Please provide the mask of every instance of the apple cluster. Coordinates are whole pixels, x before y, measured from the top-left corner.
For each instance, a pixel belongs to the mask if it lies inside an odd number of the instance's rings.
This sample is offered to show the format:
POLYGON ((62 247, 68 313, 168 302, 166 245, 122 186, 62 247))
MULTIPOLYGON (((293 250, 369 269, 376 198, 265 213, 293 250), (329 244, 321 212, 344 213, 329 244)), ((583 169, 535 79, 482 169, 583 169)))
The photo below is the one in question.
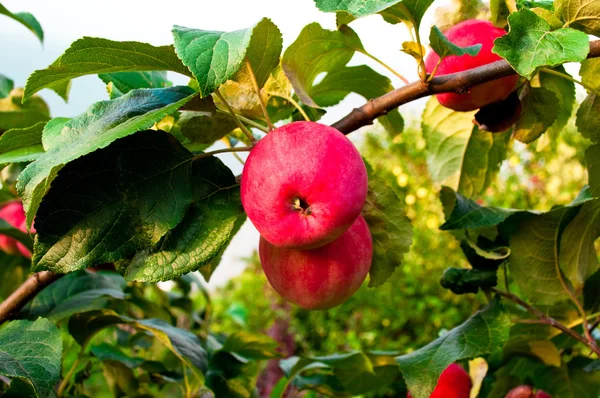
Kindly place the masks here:
MULTIPOLYGON (((489 21, 472 19, 461 22, 453 26, 444 32, 447 39, 458 46, 464 47, 481 44, 481 49, 475 57, 467 54, 460 56, 452 55, 445 57, 440 61, 439 55, 432 51, 427 55, 425 62, 426 72, 432 74, 439 62, 435 75, 440 76, 464 71, 501 60, 500 56, 492 52, 494 40, 506 34, 504 30, 496 27, 489 21)), ((471 87, 466 93, 449 93, 437 94, 436 97, 441 105, 456 111, 472 111, 507 98, 514 90, 519 76, 515 74, 471 87)))
POLYGON ((305 309, 325 309, 335 307, 350 298, 364 281, 371 267, 373 247, 370 231, 361 212, 367 197, 368 181, 366 168, 360 154, 350 140, 335 128, 313 122, 294 122, 273 130, 254 146, 244 166, 241 182, 241 200, 247 216, 260 233, 259 256, 265 274, 272 287, 285 299, 305 309))
MULTIPOLYGON (((10 201, 0 208, 0 219, 4 220, 11 226, 23 232, 27 232, 26 225, 26 218, 22 203, 19 201, 10 201)), ((0 235, 0 249, 6 253, 12 255, 21 255, 27 258, 31 259, 31 253, 28 248, 14 238, 4 235, 0 235)), ((31 233, 35 233, 35 231, 32 227, 31 233)))

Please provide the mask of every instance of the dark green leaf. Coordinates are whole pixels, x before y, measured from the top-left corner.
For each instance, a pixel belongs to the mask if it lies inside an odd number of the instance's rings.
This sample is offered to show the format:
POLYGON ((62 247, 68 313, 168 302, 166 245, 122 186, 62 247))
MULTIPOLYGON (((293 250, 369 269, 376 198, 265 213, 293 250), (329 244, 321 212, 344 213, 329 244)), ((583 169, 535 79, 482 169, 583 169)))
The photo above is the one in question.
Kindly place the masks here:
POLYGON ((11 13, 7 8, 0 4, 0 14, 4 15, 22 24, 28 29, 43 43, 44 37, 44 33, 41 26, 37 20, 32 14, 25 12, 11 13))
POLYGON ((549 23, 528 9, 524 9, 512 14, 508 18, 510 29, 508 34, 495 40, 493 52, 506 59, 519 74, 530 80, 540 66, 555 66, 567 62, 579 62, 585 59, 589 51, 589 39, 585 33, 569 28, 563 28, 552 31, 549 23))
POLYGON ((192 77, 189 71, 181 62, 174 51, 173 46, 166 46, 156 47, 146 43, 132 42, 120 42, 99 38, 84 37, 72 43, 70 47, 52 64, 48 68, 35 71, 29 78, 26 85, 24 99, 28 99, 35 93, 45 88, 52 88, 61 87, 58 91, 66 101, 68 93, 68 84, 71 79, 87 75, 140 71, 168 70, 192 77))
POLYGON ((167 78, 166 71, 143 71, 141 72, 120 72, 105 74, 99 74, 98 76, 107 86, 107 90, 111 99, 117 98, 125 94, 134 89, 147 88, 162 88, 171 87, 172 83, 167 78))
POLYGON ((511 322, 508 313, 497 296, 484 308, 476 313, 464 323, 424 347, 409 354, 397 357, 397 361, 401 369, 403 377, 414 398, 428 398, 436 385, 439 377, 444 370, 452 363, 462 359, 477 357, 494 351, 501 348, 508 339, 511 322))
POLYGON ((585 156, 588 172, 588 176, 590 189, 592 197, 600 197, 600 144, 590 146, 586 151, 585 156))
POLYGON ((453 43, 440 31, 438 27, 434 25, 431 29, 429 38, 432 49, 439 55, 440 59, 450 55, 461 56, 467 54, 471 56, 476 56, 479 52, 481 50, 482 44, 478 44, 470 46, 464 47, 459 46, 453 43))
POLYGON ((369 175, 369 190, 363 213, 371 232, 373 243, 373 261, 369 272, 370 278, 369 283, 370 287, 380 286, 388 280, 395 270, 402 262, 405 253, 409 251, 412 244, 413 232, 412 226, 401 205, 401 200, 382 178, 378 177, 367 163, 367 168, 369 175))
POLYGON ((521 212, 518 210, 493 207, 484 207, 465 197, 457 193, 448 187, 443 186, 440 195, 446 217, 446 221, 440 228, 441 230, 474 229, 485 228, 495 226, 501 223, 513 214, 521 212))
MULTIPOLYGON (((198 337, 186 330, 175 327, 161 320, 153 319, 138 320, 125 316, 120 315, 111 310, 101 310, 78 314, 72 317, 69 322, 69 331, 80 345, 84 344, 88 341, 98 332, 104 328, 121 324, 128 324, 136 328, 148 331, 177 356, 182 362, 199 370, 205 371, 207 364, 206 353, 198 337)), ((198 377, 202 377, 198 372, 194 372, 198 377)))
POLYGON ((32 240, 31 236, 14 227, 3 219, 0 219, 0 234, 11 237, 15 239, 31 250, 33 246, 32 245, 32 240))
POLYGON ((363 49, 359 38, 349 27, 343 26, 337 31, 324 30, 318 23, 312 23, 304 27, 297 39, 285 51, 282 60, 282 67, 293 86, 296 94, 304 104, 313 107, 319 107, 313 98, 313 84, 317 76, 324 72, 332 73, 344 67, 351 59, 355 51, 363 49))
POLYGON ((14 88, 14 81, 5 76, 1 74, 0 75, 0 99, 6 98, 14 88))
POLYGON ((209 263, 231 239, 235 223, 242 211, 239 195, 239 188, 231 171, 216 157, 200 158, 193 163, 192 170, 193 203, 187 211, 181 223, 174 229, 168 232, 164 238, 155 248, 137 253, 126 270, 126 278, 130 280, 155 282, 161 280, 168 280, 195 270, 209 263))
POLYGON ((516 139, 524 143, 531 143, 545 133, 548 128, 554 124, 560 112, 560 102, 553 92, 544 88, 529 88, 526 95, 522 99, 522 113, 514 128, 514 134, 516 139))
POLYGON ((594 93, 590 93, 580 105, 576 115, 576 126, 581 134, 595 143, 600 142, 600 98, 594 93))
POLYGON ((190 143, 205 144, 211 144, 229 134, 237 127, 231 116, 215 112, 211 113, 206 112, 184 111, 179 117, 176 124, 180 132, 190 143))
MULTIPOLYGON (((388 78, 376 72, 365 64, 359 66, 345 67, 329 72, 321 82, 311 88, 311 92, 312 98, 319 106, 328 107, 335 105, 342 101, 347 95, 353 92, 362 96, 367 100, 381 96, 394 89, 389 78, 388 78)), ((401 133, 404 125, 402 117, 396 109, 378 119, 390 134, 395 135, 401 133)))
POLYGON ((109 298, 118 299, 124 299, 125 282, 121 276, 113 274, 106 274, 87 271, 80 271, 71 273, 53 283, 40 292, 22 311, 23 315, 32 318, 42 316, 56 323, 74 314, 104 308, 109 298))
POLYGON ((23 93, 22 89, 13 89, 7 98, 0 99, 0 133, 15 128, 23 128, 31 126, 39 122, 46 121, 50 119, 49 109, 44 100, 37 96, 30 99, 22 104, 23 93))
POLYGON ((0 268, 0 279, 3 283, 0 283, 0 300, 4 300, 27 279, 30 260, 22 256, 9 255, 0 250, 0 264, 3 264, 0 268))
POLYGON ((445 288, 451 290, 454 294, 477 293, 479 289, 487 289, 497 285, 497 276, 496 270, 482 270, 476 269, 454 268, 452 267, 445 270, 441 279, 440 284, 445 288))
MULTIPOLYGON (((547 133, 551 134, 554 136, 558 135, 566 125, 572 114, 575 103, 575 83, 562 77, 547 73, 542 72, 539 76, 541 87, 553 92, 558 102, 558 106, 556 118, 553 124, 548 128, 547 133)), ((554 68, 557 72, 566 73, 566 72, 563 66, 554 68)), ((543 112, 548 113, 551 108, 547 108, 543 112)), ((556 106, 551 107, 555 108, 556 106)))
POLYGON ((584 305, 585 309, 591 313, 597 312, 600 307, 600 297, 597 293, 600 289, 600 271, 598 271, 586 280, 583 291, 584 305))
POLYGON ((157 244, 162 237, 182 220, 192 200, 191 173, 191 153, 184 148, 170 135, 161 131, 147 130, 119 140, 106 148, 77 159, 62 168, 41 204, 36 219, 37 232, 33 260, 34 267, 64 273, 100 264, 130 259, 139 251, 157 244))
POLYGON ((102 343, 91 347, 91 353, 101 361, 109 360, 114 361, 118 361, 122 363, 126 366, 132 369, 137 367, 141 365, 144 361, 144 359, 136 357, 132 357, 124 353, 119 347, 104 342, 102 343))
POLYGON ((28 162, 35 160, 40 155, 44 153, 44 149, 42 145, 42 132, 47 122, 40 122, 30 127, 19 129, 12 129, 7 131, 0 136, 0 169, 11 163, 28 162))
POLYGON ((12 378, 21 379, 31 385, 37 397, 46 397, 51 394, 60 376, 62 351, 62 341, 60 331, 46 319, 40 318, 35 321, 19 320, 6 323, 0 330, 0 374, 12 378))
POLYGON ((239 331, 228 336, 228 337, 220 351, 234 353, 249 360, 266 359, 279 357, 279 355, 277 351, 278 343, 266 335, 257 334, 253 334, 243 331, 239 331))
POLYGON ((150 127, 165 116, 174 112, 193 97, 195 93, 191 88, 184 86, 162 89, 145 89, 133 90, 126 95, 115 100, 99 102, 93 105, 84 113, 67 122, 51 147, 34 162, 29 165, 20 175, 17 189, 24 202, 24 206, 27 216, 27 225, 30 225, 37 211, 41 201, 59 170, 72 161, 99 149, 107 146, 114 141, 150 127))

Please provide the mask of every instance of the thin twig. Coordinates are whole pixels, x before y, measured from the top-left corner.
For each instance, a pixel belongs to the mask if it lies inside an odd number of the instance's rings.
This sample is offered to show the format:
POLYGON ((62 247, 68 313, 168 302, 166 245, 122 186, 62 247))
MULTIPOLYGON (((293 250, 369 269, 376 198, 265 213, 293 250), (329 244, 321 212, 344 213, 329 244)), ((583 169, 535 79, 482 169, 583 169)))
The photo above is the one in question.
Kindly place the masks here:
POLYGON ((1 324, 19 311, 28 302, 41 290, 63 276, 62 274, 57 274, 50 271, 41 271, 32 275, 22 284, 7 298, 0 304, 0 324, 1 324))
MULTIPOLYGON (((268 128, 254 121, 239 114, 236 114, 237 118, 241 121, 247 124, 252 127, 256 128, 266 133, 267 133, 269 132, 268 128)), ((217 112, 220 113, 230 116, 232 115, 228 112, 221 109, 217 108, 217 112)))
POLYGON ((600 91, 586 84, 581 81, 576 79, 569 75, 549 68, 541 68, 540 71, 541 73, 545 73, 557 76, 570 81, 578 84, 587 90, 598 96, 600 96, 600 91))
POLYGON ((244 147, 230 147, 203 153, 196 155, 192 160, 194 161, 199 159, 204 158, 217 154, 221 153, 240 152, 248 152, 252 150, 253 146, 248 146, 244 147))
POLYGON ((406 84, 409 84, 409 81, 402 75, 385 63, 381 60, 365 50, 356 50, 360 53, 364 55, 373 60, 385 68, 401 80, 406 84))
POLYGON ((245 61, 247 69, 256 94, 267 124, 269 131, 273 130, 273 125, 271 121, 264 101, 262 97, 260 88, 253 70, 247 57, 245 61))
POLYGON ((228 110, 230 115, 234 120, 237 125, 252 143, 256 140, 250 130, 245 126, 243 125, 237 115, 219 91, 218 88, 214 93, 224 105, 228 110))
MULTIPOLYGON (((539 322, 535 322, 549 325, 565 333, 589 347, 593 352, 600 356, 600 350, 594 342, 587 339, 583 336, 571 329, 570 329, 558 321, 548 316, 538 309, 528 304, 517 296, 513 294, 502 291, 496 288, 491 288, 491 290, 503 297, 519 305, 532 314, 539 318, 539 322)), ((533 321, 528 323, 534 323, 533 321)))
MULTIPOLYGON (((371 124, 377 118, 404 104, 430 95, 449 92, 464 93, 471 87, 483 83, 512 75, 516 73, 506 61, 502 60, 462 72, 434 77, 430 82, 417 81, 392 91, 380 97, 370 100, 364 105, 355 109, 343 118, 331 125, 347 135, 361 127, 371 124)), ((590 41, 590 51, 587 58, 600 57, 600 40, 590 41)))

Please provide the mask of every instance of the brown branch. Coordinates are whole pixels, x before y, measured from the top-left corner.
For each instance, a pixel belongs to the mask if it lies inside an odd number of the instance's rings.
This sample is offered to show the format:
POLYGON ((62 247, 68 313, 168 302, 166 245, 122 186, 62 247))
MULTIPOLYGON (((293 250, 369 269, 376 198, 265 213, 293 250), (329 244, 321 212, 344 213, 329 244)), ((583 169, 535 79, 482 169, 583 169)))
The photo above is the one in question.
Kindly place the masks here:
POLYGON ((567 334, 587 346, 600 357, 600 350, 594 340, 589 340, 583 336, 551 317, 550 317, 538 309, 530 305, 514 294, 502 291, 496 288, 492 288, 491 290, 503 297, 519 305, 532 314, 538 317, 540 321, 534 322, 545 324, 553 327, 567 334))
MULTIPOLYGON (((435 77, 429 82, 417 81, 390 92, 382 96, 370 100, 363 106, 356 108, 343 118, 331 125, 346 135, 366 125, 372 124, 373 120, 404 104, 411 102, 417 99, 436 94, 449 92, 462 93, 466 92, 470 87, 493 80, 512 75, 516 73, 504 59, 496 62, 462 72, 435 77)), ((600 57, 600 40, 590 41, 590 51, 587 58, 600 57)))
POLYGON ((63 276, 62 274, 57 274, 50 271, 41 271, 32 275, 21 285, 5 300, 0 305, 0 324, 1 324, 15 314, 40 291, 45 287, 63 276))

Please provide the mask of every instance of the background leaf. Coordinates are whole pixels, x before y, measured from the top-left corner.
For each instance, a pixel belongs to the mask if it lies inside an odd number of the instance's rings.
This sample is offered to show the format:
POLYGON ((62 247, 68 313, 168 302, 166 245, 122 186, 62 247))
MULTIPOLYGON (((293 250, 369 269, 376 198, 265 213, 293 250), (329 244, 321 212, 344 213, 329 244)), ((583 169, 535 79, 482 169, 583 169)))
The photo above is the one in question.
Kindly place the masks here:
POLYGON ((0 136, 0 169, 11 163, 29 162, 34 160, 45 151, 42 145, 42 132, 47 122, 41 122, 29 127, 20 129, 19 128, 8 130, 0 136))
POLYGON ((583 31, 588 34, 599 36, 600 34, 600 1, 596 0, 587 1, 577 0, 557 0, 555 6, 556 14, 564 19, 567 25, 572 26, 583 31))
POLYGON ((46 319, 40 318, 35 321, 19 320, 6 323, 0 330, 0 374, 8 377, 21 379, 31 385, 37 397, 46 397, 51 393, 60 376, 62 351, 62 341, 60 331, 46 319))
POLYGON ((358 18, 380 12, 401 1, 402 0, 315 0, 316 5, 321 11, 328 12, 333 12, 344 11, 358 18))
POLYGON ((107 86, 107 90, 111 99, 117 98, 125 94, 134 89, 147 88, 162 88, 171 87, 172 83, 167 78, 166 71, 143 71, 141 72, 120 72, 104 74, 99 74, 98 76, 107 86))
POLYGON ((403 377, 414 398, 427 398, 434 389, 440 375, 450 364, 462 359, 472 358, 489 353, 501 348, 509 337, 510 320, 508 312, 497 297, 485 307, 476 313, 463 324, 451 330, 445 335, 416 351, 396 358, 402 372, 403 377))
POLYGON ((522 112, 521 116, 514 127, 514 134, 516 139, 524 143, 530 143, 540 137, 548 128, 554 124, 561 110, 560 106, 560 102, 553 92, 544 88, 529 88, 526 95, 522 99, 522 112))
POLYGON ((83 270, 78 272, 74 272, 67 275, 43 289, 38 295, 23 308, 22 314, 30 318, 44 317, 51 321, 56 323, 74 314, 104 308, 109 298, 118 299, 124 299, 125 282, 122 277, 111 273, 98 273, 83 270))
POLYGON ((50 116, 49 109, 44 100, 36 96, 23 103, 22 104, 23 94, 23 89, 14 89, 8 96, 0 100, 0 133, 15 128, 26 128, 40 122, 49 120, 50 116))
POLYGON ((0 99, 5 98, 7 97, 14 88, 14 84, 13 80, 10 79, 2 74, 0 74, 0 99))

